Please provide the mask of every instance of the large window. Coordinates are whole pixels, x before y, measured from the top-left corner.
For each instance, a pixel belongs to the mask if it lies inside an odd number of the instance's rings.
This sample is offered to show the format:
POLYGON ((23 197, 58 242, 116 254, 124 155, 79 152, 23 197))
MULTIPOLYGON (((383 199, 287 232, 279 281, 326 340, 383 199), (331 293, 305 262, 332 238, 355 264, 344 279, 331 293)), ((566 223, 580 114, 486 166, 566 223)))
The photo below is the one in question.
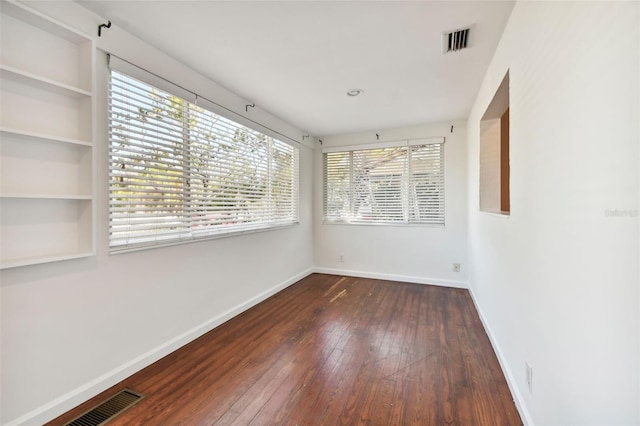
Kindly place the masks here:
POLYGON ((188 101, 116 71, 111 70, 109 110, 110 226, 110 246, 112 252, 288 225, 298 223, 298 148, 294 147, 211 112, 188 101))
POLYGON ((332 223, 444 224, 444 138, 416 140, 360 149, 345 150, 344 148, 326 149, 323 154, 324 184, 324 222, 332 223))

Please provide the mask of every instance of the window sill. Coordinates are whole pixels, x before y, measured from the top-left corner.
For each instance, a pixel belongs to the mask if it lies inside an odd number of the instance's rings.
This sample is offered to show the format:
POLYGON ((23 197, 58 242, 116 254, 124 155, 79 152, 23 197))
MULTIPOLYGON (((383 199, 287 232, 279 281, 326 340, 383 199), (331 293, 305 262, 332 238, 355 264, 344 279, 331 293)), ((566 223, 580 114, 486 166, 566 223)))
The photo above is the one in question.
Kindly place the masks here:
POLYGON ((510 218, 510 212, 506 212, 498 211, 499 212, 484 211, 480 210, 479 212, 482 214, 490 216, 498 217, 502 218, 506 218, 506 219, 510 218))
POLYGON ((445 224, 414 223, 382 223, 360 222, 344 222, 328 221, 324 220, 320 223, 323 225, 335 225, 358 226, 363 226, 386 227, 397 227, 408 228, 414 227, 437 228, 445 228, 445 224))
POLYGON ((187 244, 232 237, 241 236, 265 232, 279 230, 296 227, 300 225, 300 221, 291 224, 255 229, 209 235, 205 236, 179 240, 175 240, 154 244, 150 242, 149 244, 142 243, 136 246, 118 248, 121 246, 111 247, 109 249, 109 255, 116 255, 133 252, 167 247, 171 246, 187 244))

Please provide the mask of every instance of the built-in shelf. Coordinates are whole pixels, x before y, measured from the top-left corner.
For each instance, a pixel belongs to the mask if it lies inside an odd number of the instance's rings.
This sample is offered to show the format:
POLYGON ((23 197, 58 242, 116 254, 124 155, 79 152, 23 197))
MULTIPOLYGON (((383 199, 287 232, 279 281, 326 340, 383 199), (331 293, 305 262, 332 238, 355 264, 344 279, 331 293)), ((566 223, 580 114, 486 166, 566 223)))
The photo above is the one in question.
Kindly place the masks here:
POLYGON ((20 197, 14 198, 2 197, 0 201, 0 205, 2 209, 1 223, 0 250, 2 257, 0 262, 3 268, 17 265, 19 260, 20 267, 26 265, 30 258, 35 263, 42 263, 42 259, 56 259, 62 256, 66 259, 79 255, 83 256, 87 253, 94 252, 93 224, 94 208, 92 199, 58 198, 28 198, 20 197))
POLYGON ((17 267, 38 264, 62 261, 89 257, 95 253, 91 252, 63 254, 39 257, 27 258, 11 259, 3 260, 0 264, 0 269, 12 268, 17 267))
POLYGON ((80 44, 85 42, 90 38, 73 28, 63 23, 56 21, 40 12, 27 6, 20 4, 15 1, 5 1, 2 1, 1 14, 12 17, 26 24, 40 29, 51 34, 51 36, 64 39, 72 43, 80 44))
POLYGON ((29 7, 13 0, 0 0, 0 98, 2 113, 0 120, 0 264, 2 269, 87 257, 95 254, 95 173, 96 151, 94 147, 95 133, 95 43, 92 38, 29 7))
POLYGON ((0 127, 19 129, 24 131, 52 135, 59 138, 85 140, 83 141, 93 141, 92 121, 93 113, 93 96, 80 96, 75 93, 60 89, 50 90, 53 86, 47 86, 36 80, 28 79, 15 80, 2 78, 0 88, 2 95, 0 99, 0 107, 2 111, 0 118, 0 127))
POLYGON ((38 194, 16 193, 0 193, 0 198, 4 198, 7 199, 11 198, 22 199, 40 199, 63 200, 92 200, 93 196, 91 195, 85 195, 63 194, 38 194))
POLYGON ((56 142, 70 144, 85 146, 90 147, 93 145, 91 142, 77 139, 63 137, 47 134, 5 127, 0 127, 0 135, 3 136, 11 135, 16 137, 23 138, 26 140, 31 139, 36 139, 44 141, 56 142))
POLYGON ((47 90, 62 95, 78 97, 91 97, 92 93, 88 91, 75 87, 47 78, 9 66, 0 63, 0 75, 3 80, 12 80, 23 84, 27 84, 34 87, 38 87, 43 90, 47 90))

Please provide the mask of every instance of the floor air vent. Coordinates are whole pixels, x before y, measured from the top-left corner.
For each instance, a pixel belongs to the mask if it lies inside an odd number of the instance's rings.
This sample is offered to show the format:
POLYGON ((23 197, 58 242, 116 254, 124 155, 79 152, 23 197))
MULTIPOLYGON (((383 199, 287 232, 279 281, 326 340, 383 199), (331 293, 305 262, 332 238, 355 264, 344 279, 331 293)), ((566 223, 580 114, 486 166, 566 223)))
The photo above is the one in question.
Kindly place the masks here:
POLYGON ((96 426, 101 425, 111 419, 143 398, 143 395, 139 394, 128 389, 125 389, 120 392, 101 404, 92 409, 74 420, 68 423, 64 426, 96 426))
POLYGON ((469 36, 470 28, 469 28, 443 33, 442 38, 442 53, 455 52, 467 48, 469 36))

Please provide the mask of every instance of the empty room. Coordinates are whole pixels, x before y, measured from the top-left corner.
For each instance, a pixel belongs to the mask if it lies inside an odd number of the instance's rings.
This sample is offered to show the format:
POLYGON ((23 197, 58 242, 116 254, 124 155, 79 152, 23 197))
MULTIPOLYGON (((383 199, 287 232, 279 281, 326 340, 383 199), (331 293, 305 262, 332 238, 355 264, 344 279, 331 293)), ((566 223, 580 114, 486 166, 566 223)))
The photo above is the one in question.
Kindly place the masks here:
POLYGON ((506 425, 640 425, 640 3, 636 1, 432 1, 0 0, 0 424, 5 425, 506 425))

